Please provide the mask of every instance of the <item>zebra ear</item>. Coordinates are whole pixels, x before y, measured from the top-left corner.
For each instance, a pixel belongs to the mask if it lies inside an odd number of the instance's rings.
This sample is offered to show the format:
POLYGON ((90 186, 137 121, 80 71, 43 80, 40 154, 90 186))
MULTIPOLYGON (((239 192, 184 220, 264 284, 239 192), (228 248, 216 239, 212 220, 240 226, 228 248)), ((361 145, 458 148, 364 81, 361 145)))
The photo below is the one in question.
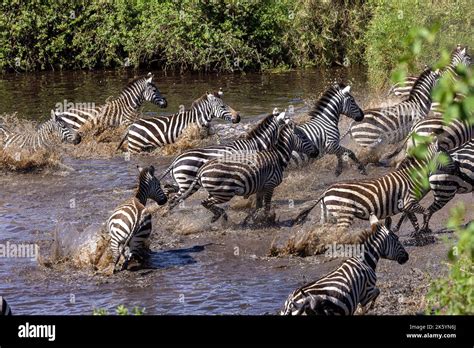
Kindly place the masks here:
POLYGON ((57 116, 55 111, 53 108, 51 111, 51 119, 55 121, 57 120, 57 116))
POLYGON ((277 117, 277 119, 278 121, 283 120, 285 120, 286 112, 284 111, 280 113, 279 113, 277 117))
POLYGON ((279 115, 279 111, 277 107, 276 106, 273 110, 272 114, 275 116, 279 115))
POLYGON ((345 95, 349 94, 350 90, 351 87, 349 86, 345 86, 347 87, 343 88, 341 92, 345 95))
POLYGON ((391 217, 386 217, 385 220, 385 227, 389 230, 391 230, 392 221, 391 217))
POLYGON ((466 53, 467 48, 465 46, 461 51, 460 53, 463 55, 467 54, 466 53))
POLYGON ((137 164, 137 169, 139 173, 141 173, 143 169, 143 168, 138 165, 137 164))
POLYGON ((373 214, 370 214, 369 219, 369 221, 373 228, 374 224, 375 225, 379 223, 379 221, 377 217, 373 214))
POLYGON ((147 81, 147 83, 151 83, 153 78, 153 75, 150 71, 147 75, 146 83, 147 81))
POLYGON ((149 173, 153 176, 154 176, 155 170, 154 166, 152 165, 150 165, 149 169, 149 173))
POLYGON ((217 91, 217 96, 220 97, 222 97, 224 94, 221 87, 220 89, 219 87, 218 93, 217 91))

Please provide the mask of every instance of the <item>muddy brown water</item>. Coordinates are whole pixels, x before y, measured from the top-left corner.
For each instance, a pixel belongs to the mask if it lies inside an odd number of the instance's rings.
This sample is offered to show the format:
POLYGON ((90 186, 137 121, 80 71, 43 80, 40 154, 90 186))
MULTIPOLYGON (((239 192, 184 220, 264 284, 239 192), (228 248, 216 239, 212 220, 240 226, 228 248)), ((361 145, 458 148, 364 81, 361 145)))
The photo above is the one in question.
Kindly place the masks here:
MULTIPOLYGON (((230 209, 230 216, 235 225, 226 229, 210 224, 208 213, 198 205, 203 193, 198 193, 190 199, 186 206, 166 218, 154 217, 152 268, 136 272, 125 272, 109 277, 95 274, 89 270, 69 266, 48 268, 42 267, 34 260, 16 257, 0 258, 0 294, 6 297, 16 314, 91 314, 94 308, 105 308, 111 312, 119 305, 145 307, 148 314, 276 314, 293 288, 323 275, 339 264, 341 260, 329 260, 323 256, 306 257, 267 257, 271 244, 285 241, 297 229, 283 226, 270 228, 241 228, 239 223, 245 215, 245 209, 230 209)), ((87 230, 97 230, 117 205, 131 195, 136 179, 136 165, 154 164, 161 173, 172 157, 137 156, 128 161, 118 155, 108 159, 81 159, 65 157, 64 163, 75 170, 27 174, 1 174, 0 179, 0 244, 38 243, 46 249, 53 244, 53 231, 59 231, 60 237, 74 246, 76 236, 87 230)), ((306 70, 277 74, 216 75, 155 75, 156 84, 168 100, 169 109, 161 110, 152 105, 145 105, 144 112, 164 114, 176 112, 180 105, 188 105, 207 90, 224 88, 226 102, 240 112, 244 122, 253 122, 276 106, 283 109, 291 105, 304 111, 303 99, 320 94, 335 78, 350 81, 356 98, 363 107, 370 104, 364 73, 358 70, 306 70)), ((18 112, 18 117, 37 120, 45 119, 56 103, 66 101, 99 103, 111 95, 117 95, 133 73, 125 71, 59 72, 2 76, 0 80, 0 113, 18 112)), ((316 168, 304 173, 308 178, 307 190, 292 190, 291 182, 275 192, 275 207, 280 220, 296 215, 298 206, 315 196, 321 185, 340 180, 360 177, 354 169, 347 168, 340 178, 334 178, 332 168, 316 168), (292 200, 295 207, 287 203, 292 200)), ((441 262, 447 247, 440 242, 431 247, 407 247, 414 260, 403 267, 383 260, 381 279, 388 282, 399 274, 410 276, 412 268, 431 269, 434 276, 442 271, 441 262)), ((446 209, 433 219, 433 226, 439 229, 444 226, 447 215, 446 209)), ((368 175, 376 177, 387 170, 371 167, 368 175)), ((472 195, 465 195, 459 199, 472 205, 472 195)), ((396 314, 402 311, 394 305, 395 309, 378 312, 396 314)), ((410 233, 408 229, 402 232, 403 237, 410 233)))

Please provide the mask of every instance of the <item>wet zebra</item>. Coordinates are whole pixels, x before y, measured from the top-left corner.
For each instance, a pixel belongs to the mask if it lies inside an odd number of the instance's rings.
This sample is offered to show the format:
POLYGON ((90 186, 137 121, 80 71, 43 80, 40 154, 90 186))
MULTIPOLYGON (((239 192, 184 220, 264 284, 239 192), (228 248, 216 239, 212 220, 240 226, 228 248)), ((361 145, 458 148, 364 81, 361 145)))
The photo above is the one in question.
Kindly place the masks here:
POLYGON ((207 93, 193 102, 190 109, 173 115, 142 118, 132 123, 123 137, 117 149, 119 149, 126 140, 128 144, 128 151, 132 153, 137 153, 145 151, 150 151, 154 149, 165 145, 174 143, 184 130, 186 128, 192 124, 196 124, 201 128, 208 127, 213 118, 219 118, 236 123, 240 122, 240 115, 222 100, 223 93, 220 91, 213 93, 207 93))
POLYGON ((463 176, 454 174, 444 170, 439 170, 429 177, 430 187, 433 193, 434 198, 433 202, 426 210, 423 216, 423 225, 420 231, 429 232, 429 222, 433 214, 442 208, 458 194, 470 193, 474 191, 474 137, 472 140, 460 148, 450 153, 451 157, 458 165, 463 176))
POLYGON ((121 269, 125 269, 131 260, 142 262, 146 256, 146 248, 145 244, 151 233, 152 228, 151 215, 144 211, 148 199, 152 199, 160 205, 166 204, 167 198, 161 188, 159 180, 154 175, 155 170, 153 166, 143 168, 139 168, 139 183, 135 196, 118 207, 109 218, 107 223, 108 231, 111 237, 111 247, 114 258, 114 271, 118 270, 117 265, 122 255, 125 255, 125 250, 128 246, 129 251, 123 264, 121 269))
POLYGON ((213 213, 212 223, 216 221, 222 216, 227 222, 225 210, 215 205, 229 202, 235 195, 247 197, 253 194, 257 194, 255 216, 260 213, 260 208, 264 208, 263 213, 267 216, 271 207, 271 201, 274 190, 283 181, 283 173, 291 158, 291 154, 293 150, 317 157, 318 151, 314 146, 293 123, 289 122, 280 129, 279 136, 274 148, 266 151, 259 151, 252 153, 238 153, 209 161, 201 167, 196 178, 187 191, 181 197, 181 201, 185 200, 190 193, 194 191, 194 186, 198 184, 208 192, 208 198, 202 201, 202 205, 213 213))
MULTIPOLYGON (((452 51, 451 55, 450 62, 442 71, 441 75, 449 74, 449 76, 453 77, 457 76, 456 68, 460 63, 467 67, 472 64, 472 60, 471 56, 467 52, 467 47, 462 47, 459 43, 456 48, 452 51)), ((405 80, 401 82, 396 84, 390 89, 389 94, 393 94, 397 96, 404 97, 408 96, 415 83, 418 78, 417 76, 408 76, 405 80)), ((433 103, 431 109, 435 109, 440 105, 437 103, 433 103)))
POLYGON ((84 130, 85 126, 96 127, 98 126, 103 127, 117 127, 121 125, 128 125, 140 117, 139 110, 144 101, 148 101, 162 108, 167 108, 167 102, 153 82, 153 75, 149 72, 147 75, 136 78, 127 84, 118 97, 114 99, 106 101, 105 104, 90 108, 86 107, 82 108, 70 108, 64 111, 58 110, 57 112, 74 130, 79 131, 84 130))
POLYGON ((76 145, 81 142, 81 136, 76 132, 70 129, 69 125, 65 122, 63 118, 59 116, 52 110, 50 119, 44 122, 33 132, 29 131, 15 132, 0 124, 0 133, 2 136, 3 148, 14 147, 31 151, 37 151, 38 149, 50 147, 58 140, 62 142, 69 143, 76 145))
POLYGON ((348 133, 355 142, 364 147, 374 147, 383 144, 393 144, 403 140, 408 134, 414 123, 426 117, 430 109, 432 101, 431 97, 431 93, 440 76, 439 70, 433 71, 430 69, 426 69, 417 80, 407 99, 393 106, 382 108, 377 108, 364 110, 365 117, 363 122, 356 123, 351 125, 348 131, 341 139, 348 133))
MULTIPOLYGON (((178 193, 169 200, 170 205, 174 205, 175 202, 179 201, 182 194, 187 191, 196 178, 199 170, 204 164, 213 159, 237 153, 250 153, 267 150, 277 142, 279 127, 289 120, 285 115, 285 112, 279 113, 276 109, 274 112, 266 117, 252 130, 248 133, 244 139, 239 139, 229 144, 221 145, 216 145, 188 150, 177 156, 160 178, 160 180, 170 172, 172 177, 178 186, 178 193)), ((200 188, 198 182, 194 187, 193 191, 188 193, 188 197, 200 188)))
POLYGON ((375 216, 371 214, 371 231, 365 231, 360 237, 359 243, 363 245, 362 254, 349 258, 338 268, 318 280, 302 286, 291 293, 285 303, 280 315, 353 315, 359 304, 363 307, 364 314, 373 307, 380 291, 376 286, 376 267, 379 259, 382 258, 397 261, 400 265, 408 262, 409 256, 399 239, 390 229, 391 222, 390 218, 385 219, 385 225, 381 224, 375 216))
MULTIPOLYGON (((425 157, 421 160, 414 157, 408 157, 402 162, 397 170, 377 178, 364 180, 340 182, 332 185, 308 208, 302 211, 294 221, 301 223, 316 205, 321 201, 321 223, 326 223, 330 214, 335 219, 338 226, 347 228, 353 223, 354 217, 368 221, 370 214, 374 214, 377 218, 382 219, 402 212, 407 214, 417 233, 420 230, 415 213, 423 214, 425 210, 418 202, 429 192, 422 184, 426 176, 431 173, 426 173, 426 166, 443 152, 439 147, 438 141, 427 146, 425 157)), ((446 170, 455 171, 455 165, 449 163, 445 165, 446 170)), ((394 230, 399 230, 400 222, 394 230)))
POLYGON ((0 296, 0 316, 7 316, 12 315, 12 312, 10 307, 4 297, 0 296))
MULTIPOLYGON (((311 119, 298 127, 314 144, 319 151, 320 158, 326 154, 331 154, 337 156, 338 162, 335 173, 336 177, 341 174, 343 165, 343 159, 349 158, 357 164, 359 170, 362 174, 366 174, 364 165, 360 162, 352 151, 340 145, 340 135, 338 126, 339 118, 341 113, 359 122, 364 119, 364 114, 350 93, 350 86, 345 86, 341 84, 330 87, 317 102, 309 113, 311 119)), ((292 157, 297 166, 307 161, 307 157, 294 152, 292 157)))

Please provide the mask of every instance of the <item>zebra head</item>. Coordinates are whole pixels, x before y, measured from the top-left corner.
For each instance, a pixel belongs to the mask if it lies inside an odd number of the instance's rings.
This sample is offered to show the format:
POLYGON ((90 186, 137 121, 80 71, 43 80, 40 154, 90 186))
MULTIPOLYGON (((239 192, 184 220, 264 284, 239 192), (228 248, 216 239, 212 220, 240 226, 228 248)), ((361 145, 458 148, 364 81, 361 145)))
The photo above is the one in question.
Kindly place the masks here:
POLYGON ((452 67, 456 67, 459 63, 467 67, 469 67, 472 63, 472 58, 467 52, 467 46, 463 47, 459 44, 458 44, 456 48, 453 51, 451 56, 451 60, 449 65, 452 67))
POLYGON ((51 110, 51 117, 52 123, 62 142, 68 143, 76 145, 80 143, 82 139, 81 135, 77 132, 72 129, 67 122, 53 110, 51 110))
POLYGON ((240 114, 228 105, 224 103, 222 98, 223 94, 222 89, 217 92, 211 93, 207 92, 204 96, 197 101, 193 103, 192 108, 196 108, 203 109, 208 112, 209 120, 213 118, 218 118, 235 123, 240 123, 240 114))
POLYGON ((143 91, 143 98, 147 101, 151 102, 156 105, 157 105, 161 108, 166 108, 167 106, 167 100, 162 96, 160 92, 156 86, 152 81, 153 77, 153 75, 151 72, 147 74, 143 91))
POLYGON ((392 221, 390 217, 387 217, 384 224, 380 223, 376 216, 371 213, 370 220, 372 231, 372 235, 374 236, 373 243, 377 246, 380 257, 391 260, 396 260, 399 264, 403 264, 407 262, 409 258, 409 256, 402 244, 399 240, 398 236, 391 230, 391 225, 392 221))
POLYGON ((160 205, 164 205, 167 201, 167 197, 164 193, 161 187, 160 182, 154 175, 155 173, 155 169, 153 165, 143 168, 137 167, 139 171, 139 185, 136 196, 142 203, 142 204, 146 203, 146 199, 149 198, 153 200, 160 205))
POLYGON ((356 102, 354 98, 350 93, 350 86, 345 86, 341 84, 335 86, 339 96, 342 98, 342 108, 341 113, 353 119, 358 122, 364 120, 364 115, 363 111, 356 102))

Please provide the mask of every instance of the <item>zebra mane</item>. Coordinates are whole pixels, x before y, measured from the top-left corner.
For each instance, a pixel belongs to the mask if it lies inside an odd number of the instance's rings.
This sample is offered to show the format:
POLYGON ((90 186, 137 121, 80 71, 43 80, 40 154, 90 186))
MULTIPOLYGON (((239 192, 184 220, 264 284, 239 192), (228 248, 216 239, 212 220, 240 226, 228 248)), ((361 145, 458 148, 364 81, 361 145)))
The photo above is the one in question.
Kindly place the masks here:
POLYGON ((220 94, 219 96, 219 92, 214 92, 210 93, 206 93, 192 102, 191 106, 191 110, 192 109, 197 105, 204 101, 207 101, 208 99, 208 94, 212 94, 217 98, 222 99, 221 96, 220 94))
POLYGON ((270 114, 263 119, 255 126, 245 135, 244 139, 251 139, 260 132, 261 129, 266 127, 266 126, 272 122, 274 115, 272 114, 270 114))
POLYGON ((419 85, 432 73, 432 69, 431 68, 427 68, 421 73, 414 83, 409 95, 408 94, 408 99, 414 95, 414 94, 419 92, 418 89, 419 85))
POLYGON ((339 83, 340 84, 333 85, 331 86, 322 93, 320 94, 319 98, 310 102, 312 104, 311 107, 310 111, 308 113, 309 116, 313 118, 314 117, 318 117, 320 114, 321 109, 325 109, 324 108, 327 104, 328 99, 331 99, 332 96, 336 94, 342 89, 346 87, 346 85, 339 83))
MULTIPOLYGON (((151 75, 143 75, 135 78, 134 78, 128 82, 126 86, 125 86, 120 94, 121 97, 126 91, 127 91, 133 87, 137 82, 146 80, 146 79, 151 77, 151 75)), ((110 95, 107 99, 108 100, 112 99, 110 95)))

